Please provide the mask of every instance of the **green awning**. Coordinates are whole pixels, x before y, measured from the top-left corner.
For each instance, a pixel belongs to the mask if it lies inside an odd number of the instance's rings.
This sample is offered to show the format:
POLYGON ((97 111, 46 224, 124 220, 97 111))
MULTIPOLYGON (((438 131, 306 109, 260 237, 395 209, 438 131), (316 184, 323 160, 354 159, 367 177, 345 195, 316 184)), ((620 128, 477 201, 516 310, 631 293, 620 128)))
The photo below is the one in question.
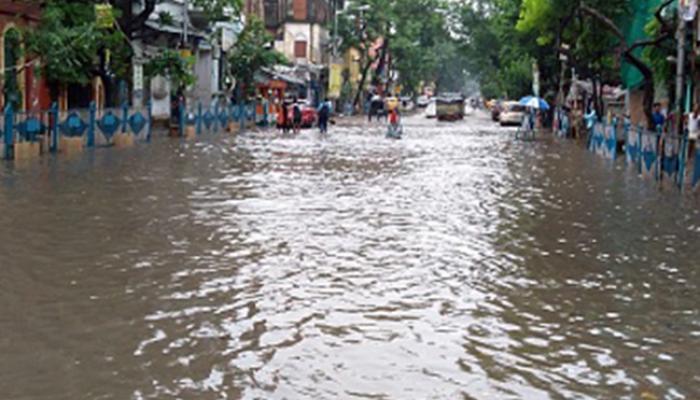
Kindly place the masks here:
MULTIPOLYGON (((662 0, 634 0, 631 5, 632 9, 630 15, 623 19, 621 23, 627 44, 630 45, 638 41, 648 37, 645 31, 645 27, 654 16, 656 9, 662 2, 662 0)), ((639 70, 631 64, 623 62, 621 69, 621 75, 623 86, 629 89, 633 89, 641 85, 643 81, 643 76, 639 70)), ((637 49, 634 53, 638 58, 642 56, 643 49, 637 49)))

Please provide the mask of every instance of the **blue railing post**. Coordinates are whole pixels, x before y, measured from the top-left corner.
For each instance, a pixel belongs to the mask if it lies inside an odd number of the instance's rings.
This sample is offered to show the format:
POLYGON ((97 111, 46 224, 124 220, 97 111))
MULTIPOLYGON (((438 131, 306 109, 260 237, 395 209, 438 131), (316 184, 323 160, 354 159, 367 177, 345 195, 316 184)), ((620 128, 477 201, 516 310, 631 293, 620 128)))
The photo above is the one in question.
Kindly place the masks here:
POLYGON ((185 106, 181 100, 179 103, 179 136, 182 137, 184 136, 185 125, 186 121, 185 116, 186 118, 185 112, 186 114, 185 106))
POLYGON ((246 110, 245 112, 244 104, 241 87, 241 84, 239 83, 236 88, 236 96, 238 103, 239 108, 239 112, 240 132, 242 132, 245 128, 245 116, 246 110))
POLYGON ((263 126, 266 127, 269 125, 268 122, 268 118, 269 112, 268 107, 269 109, 269 101, 263 101, 263 126))
POLYGON ((55 154, 58 150, 59 132, 59 126, 60 122, 59 117, 58 104, 53 101, 50 112, 52 116, 53 122, 50 128, 51 130, 51 136, 50 151, 55 154))
POLYGON ((679 150, 678 165, 677 184, 682 191, 686 171, 686 167, 688 148, 688 135, 684 133, 684 136, 679 139, 679 150))
POLYGON ((89 121, 87 135, 87 147, 90 148, 95 146, 95 137, 96 115, 96 102, 92 101, 89 107, 89 121))
POLYGON ((128 104, 126 101, 122 103, 122 119, 121 123, 122 127, 122 133, 126 133, 128 130, 128 124, 127 126, 128 118, 128 104))
POLYGON ((196 134, 200 136, 202 129, 202 104, 200 100, 198 103, 197 113, 196 128, 196 134))
MULTIPOLYGON (((218 128, 221 124, 219 117, 218 109, 219 109, 218 105, 218 101, 214 104, 214 108, 213 115, 214 116, 212 124, 212 132, 214 133, 218 133, 219 128, 218 128)), ((211 113, 211 104, 209 108, 209 109, 211 113)))
POLYGON ((8 104, 5 109, 4 113, 4 132, 5 154, 5 159, 10 159, 13 157, 14 135, 14 116, 12 106, 8 104))
POLYGON ((151 100, 148 100, 147 105, 147 115, 148 121, 147 120, 148 125, 147 136, 146 140, 150 142, 152 134, 152 104, 151 100))

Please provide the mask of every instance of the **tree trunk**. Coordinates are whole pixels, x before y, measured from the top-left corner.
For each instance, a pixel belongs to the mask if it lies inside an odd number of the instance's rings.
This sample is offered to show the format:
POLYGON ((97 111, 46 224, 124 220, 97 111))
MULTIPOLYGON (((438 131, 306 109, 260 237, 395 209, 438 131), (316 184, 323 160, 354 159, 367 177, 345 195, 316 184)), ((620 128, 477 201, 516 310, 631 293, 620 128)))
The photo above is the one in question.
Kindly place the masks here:
MULTIPOLYGON (((632 53, 637 48, 649 45, 657 45, 666 38, 665 35, 650 41, 646 41, 638 42, 631 46, 627 45, 624 35, 618 26, 609 18, 601 13, 597 10, 582 4, 580 10, 584 13, 599 21, 619 39, 620 46, 624 49, 623 54, 624 59, 638 69, 643 76, 644 104, 644 111, 647 121, 647 125, 650 130, 654 128, 652 112, 655 93, 654 84, 654 77, 653 70, 639 58, 632 53)), ((664 7, 668 2, 661 6, 664 7)))
POLYGON ((369 70, 371 66, 374 61, 375 60, 367 55, 367 61, 362 71, 361 79, 359 83, 357 92, 355 98, 353 102, 353 107, 357 107, 361 98, 363 89, 366 81, 369 70))

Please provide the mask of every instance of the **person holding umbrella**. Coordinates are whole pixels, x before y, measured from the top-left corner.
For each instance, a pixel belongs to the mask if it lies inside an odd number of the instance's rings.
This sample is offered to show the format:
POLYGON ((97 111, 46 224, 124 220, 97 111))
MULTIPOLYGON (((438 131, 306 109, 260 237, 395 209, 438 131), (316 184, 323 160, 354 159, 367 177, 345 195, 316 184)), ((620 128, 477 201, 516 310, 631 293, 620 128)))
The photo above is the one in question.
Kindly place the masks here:
MULTIPOLYGON (((543 99, 538 97, 532 96, 527 96, 522 98, 519 102, 522 105, 526 107, 530 110, 527 120, 527 129, 534 137, 535 129, 536 116, 542 111, 546 111, 550 108, 547 102, 543 99)), ((541 120, 537 116, 537 127, 540 128, 541 126, 541 120)))

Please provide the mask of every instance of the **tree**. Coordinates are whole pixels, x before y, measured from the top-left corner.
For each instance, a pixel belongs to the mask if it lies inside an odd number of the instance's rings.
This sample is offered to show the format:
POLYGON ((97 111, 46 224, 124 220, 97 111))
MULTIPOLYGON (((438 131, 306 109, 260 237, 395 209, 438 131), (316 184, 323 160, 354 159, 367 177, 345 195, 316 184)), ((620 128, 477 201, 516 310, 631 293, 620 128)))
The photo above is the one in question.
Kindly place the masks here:
POLYGON ((194 57, 182 57, 181 54, 176 51, 167 49, 148 61, 144 66, 144 75, 149 78, 160 76, 168 77, 175 88, 183 89, 195 83, 195 78, 193 71, 194 57))
MULTIPOLYGON (((91 77, 98 73, 100 62, 99 52, 108 51, 112 54, 121 55, 129 51, 127 43, 122 33, 115 29, 103 29, 97 26, 94 7, 85 7, 91 2, 79 2, 63 0, 53 0, 47 2, 43 10, 39 27, 24 29, 24 35, 26 50, 30 56, 41 60, 37 71, 46 78, 52 88, 53 96, 57 95, 57 89, 72 84, 86 85, 91 77)), ((112 63, 115 73, 120 76, 125 76, 128 70, 128 60, 118 56, 112 63)))
POLYGON ((262 21, 258 18, 252 17, 247 22, 245 27, 239 36, 237 41, 230 52, 228 60, 230 74, 241 85, 245 86, 246 91, 244 95, 249 96, 256 87, 251 84, 255 78, 255 74, 264 68, 271 67, 275 65, 288 63, 284 55, 271 48, 272 37, 266 30, 262 21))
MULTIPOLYGON (((142 36, 145 24, 156 9, 157 4, 164 0, 142 0, 143 7, 136 15, 131 12, 134 0, 112 0, 109 2, 122 11, 118 21, 121 28, 131 40, 142 36)), ((238 16, 242 7, 242 0, 191 0, 190 3, 193 7, 201 9, 206 16, 211 20, 226 20, 228 15, 233 15, 238 16)), ((100 0, 94 0, 93 3, 104 2, 100 0)))
POLYGON ((462 3, 455 12, 456 25, 455 31, 462 42, 461 50, 466 63, 465 68, 479 80, 483 96, 494 98, 517 98, 532 93, 532 62, 538 59, 543 78, 543 92, 551 91, 552 62, 543 56, 544 50, 537 45, 537 37, 536 33, 519 31, 515 27, 520 17, 521 0, 477 0, 462 3))
POLYGON ((397 83, 401 85, 406 93, 415 93, 421 82, 437 82, 441 90, 460 90, 466 80, 464 61, 456 38, 450 30, 449 22, 451 2, 444 0, 364 0, 351 3, 339 19, 338 28, 341 52, 352 48, 360 52, 361 75, 358 89, 354 97, 354 104, 358 105, 365 83, 370 81, 373 85, 397 83), (390 70, 398 72, 398 81, 392 82, 386 72, 390 70))

